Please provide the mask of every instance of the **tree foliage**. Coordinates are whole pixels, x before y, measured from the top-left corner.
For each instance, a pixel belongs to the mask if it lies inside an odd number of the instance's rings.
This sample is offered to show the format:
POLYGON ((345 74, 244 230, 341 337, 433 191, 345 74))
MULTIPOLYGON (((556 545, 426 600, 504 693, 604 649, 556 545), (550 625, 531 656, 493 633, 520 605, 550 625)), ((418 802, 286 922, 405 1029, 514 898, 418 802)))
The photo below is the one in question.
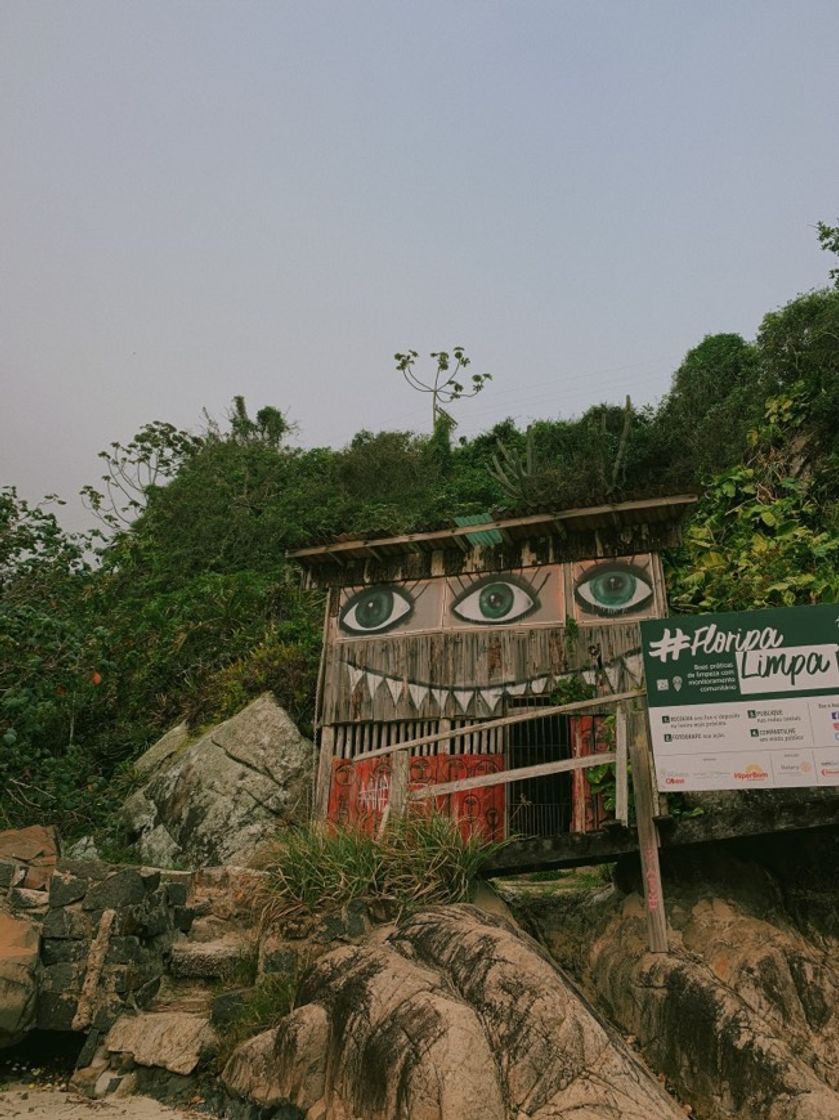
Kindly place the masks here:
MULTIPOLYGON (((450 428, 438 423, 430 434, 360 431, 344 449, 298 449, 287 443, 292 428, 281 409, 266 405, 252 417, 240 396, 222 425, 209 420, 197 435, 157 420, 104 452, 105 486, 85 488, 88 499, 106 523, 108 534, 67 535, 50 505, 31 506, 9 487, 0 496, 0 827, 52 819, 67 836, 108 827, 121 783, 129 781, 131 761, 172 722, 186 716, 196 725, 231 715, 261 691, 271 689, 305 730, 311 726, 321 631, 321 597, 303 590, 285 551, 344 532, 370 535, 436 526, 456 516, 571 507, 692 489, 704 492, 681 549, 669 559, 669 585, 676 610, 716 610, 839 600, 839 290, 826 289, 801 296, 766 316, 753 344, 733 334, 709 335, 686 355, 659 407, 599 404, 577 418, 541 419, 522 432, 511 419, 476 437, 452 442, 450 428)), ((456 347, 453 368, 448 354, 436 353, 438 385, 463 396, 465 355, 456 347)), ((407 353, 403 373, 413 373, 414 352, 407 353)))

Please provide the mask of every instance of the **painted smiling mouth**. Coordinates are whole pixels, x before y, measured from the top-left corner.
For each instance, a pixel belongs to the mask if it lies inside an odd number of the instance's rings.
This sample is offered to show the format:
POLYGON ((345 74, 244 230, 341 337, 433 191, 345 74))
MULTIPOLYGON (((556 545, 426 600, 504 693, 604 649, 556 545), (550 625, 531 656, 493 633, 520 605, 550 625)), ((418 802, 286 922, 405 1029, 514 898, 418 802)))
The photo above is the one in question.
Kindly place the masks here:
MULTIPOLYGON (((345 660, 351 695, 361 688, 363 695, 372 700, 381 687, 386 687, 395 706, 407 695, 417 712, 429 702, 436 704, 441 715, 445 710, 451 697, 461 713, 466 713, 472 702, 478 699, 493 713, 503 698, 540 697, 561 682, 579 679, 590 685, 596 684, 596 672, 591 669, 556 674, 547 673, 522 681, 512 681, 492 685, 464 687, 459 685, 441 686, 424 682, 419 682, 358 666, 345 660)), ((620 656, 602 668, 612 690, 617 691, 620 671, 622 667, 636 683, 640 682, 642 673, 640 653, 635 652, 620 656)))

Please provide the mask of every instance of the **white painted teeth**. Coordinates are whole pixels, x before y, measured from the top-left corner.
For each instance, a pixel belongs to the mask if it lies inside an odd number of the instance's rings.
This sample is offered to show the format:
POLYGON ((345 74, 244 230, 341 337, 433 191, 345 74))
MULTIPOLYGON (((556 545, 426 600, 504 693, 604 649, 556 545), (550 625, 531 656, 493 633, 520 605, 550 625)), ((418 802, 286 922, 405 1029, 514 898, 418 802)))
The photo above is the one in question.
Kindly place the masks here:
MULTIPOLYGON (((528 691, 535 696, 542 695, 551 684, 570 679, 577 675, 573 673, 544 675, 529 681, 517 682, 482 688, 460 689, 442 688, 415 682, 407 682, 402 678, 359 668, 345 661, 350 689, 353 693, 362 681, 371 700, 380 687, 385 684, 395 705, 399 703, 406 689, 414 708, 418 711, 430 700, 434 702, 442 715, 451 698, 459 710, 465 714, 475 698, 479 696, 490 712, 494 712, 504 696, 511 698, 524 697, 528 691)), ((641 673, 641 658, 637 657, 626 657, 626 667, 633 678, 641 673)), ((614 664, 606 667, 606 674, 613 689, 617 688, 618 666, 614 664)), ((596 683, 596 673, 586 669, 581 675, 585 682, 592 685, 596 683)))

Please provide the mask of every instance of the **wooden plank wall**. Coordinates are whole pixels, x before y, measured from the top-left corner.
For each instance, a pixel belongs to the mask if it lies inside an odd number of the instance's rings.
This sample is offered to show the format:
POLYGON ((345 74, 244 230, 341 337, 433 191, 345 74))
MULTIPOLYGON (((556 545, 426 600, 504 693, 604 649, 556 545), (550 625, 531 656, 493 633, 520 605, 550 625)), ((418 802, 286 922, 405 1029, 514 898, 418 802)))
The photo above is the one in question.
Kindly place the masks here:
MULTIPOLYGON (((409 720, 405 721, 384 721, 376 723, 360 723, 338 724, 332 728, 334 734, 333 757, 348 760, 368 751, 434 734, 443 729, 440 720, 409 720)), ((505 745, 504 728, 482 728, 481 723, 465 719, 445 721, 446 729, 455 729, 474 725, 474 731, 448 744, 428 744, 412 749, 410 753, 411 757, 421 757, 444 753, 471 755, 476 754, 503 754, 505 745)))
POLYGON ((614 692, 635 686, 619 659, 637 655, 641 644, 638 623, 628 621, 581 627, 573 643, 566 640, 565 627, 506 628, 497 630, 454 631, 330 642, 325 663, 320 724, 359 723, 469 717, 486 718, 500 714, 504 703, 516 703, 511 694, 491 706, 476 693, 464 711, 449 690, 443 700, 443 709, 431 694, 424 696, 418 709, 408 686, 412 683, 448 690, 489 688, 546 679, 541 690, 526 688, 524 697, 549 693, 557 676, 586 672, 591 674, 598 659, 609 669, 614 692), (396 701, 384 677, 399 682, 396 701), (353 683, 348 665, 365 673, 353 683))

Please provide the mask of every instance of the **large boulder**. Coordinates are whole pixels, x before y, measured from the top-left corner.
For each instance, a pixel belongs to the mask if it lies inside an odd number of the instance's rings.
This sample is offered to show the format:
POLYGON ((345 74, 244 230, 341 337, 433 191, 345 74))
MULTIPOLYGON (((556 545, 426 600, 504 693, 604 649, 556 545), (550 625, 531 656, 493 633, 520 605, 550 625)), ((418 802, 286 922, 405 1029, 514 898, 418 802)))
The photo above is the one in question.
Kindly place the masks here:
MULTIPOLYGON (((817 930, 798 926, 785 895, 787 886, 764 866, 738 859, 721 848, 696 855, 684 854, 663 859, 664 892, 669 924, 669 952, 654 955, 648 951, 644 905, 636 876, 618 866, 617 885, 594 892, 565 892, 554 898, 508 892, 514 909, 533 928, 558 959, 575 972, 613 1023, 637 1038, 652 1066, 662 1071, 705 1120, 836 1120, 839 1110, 839 940, 825 922, 817 930)), ((816 877, 804 838, 796 837, 793 849, 799 871, 816 877)), ((836 905, 835 862, 827 869, 835 881, 824 902, 836 905)))
POLYGON ((0 912, 0 1048, 13 1045, 34 1025, 37 999, 37 986, 36 975, 39 951, 39 931, 37 926, 24 918, 13 916, 0 912))
POLYGON ((246 864, 263 843, 275 833, 279 825, 305 818, 313 768, 314 748, 269 694, 264 694, 232 718, 189 742, 182 725, 174 729, 139 760, 136 766, 145 783, 129 797, 123 809, 124 820, 142 861, 158 867, 246 864))
POLYGON ((407 919, 387 937, 341 948, 321 959, 303 979, 295 1010, 275 1028, 235 1051, 222 1075, 229 1090, 263 1107, 287 1104, 325 1120, 362 1116, 367 1120, 454 1120, 614 1120, 684 1120, 684 1114, 616 1033, 599 1021, 581 996, 539 947, 501 918, 463 905, 435 908, 407 919))

